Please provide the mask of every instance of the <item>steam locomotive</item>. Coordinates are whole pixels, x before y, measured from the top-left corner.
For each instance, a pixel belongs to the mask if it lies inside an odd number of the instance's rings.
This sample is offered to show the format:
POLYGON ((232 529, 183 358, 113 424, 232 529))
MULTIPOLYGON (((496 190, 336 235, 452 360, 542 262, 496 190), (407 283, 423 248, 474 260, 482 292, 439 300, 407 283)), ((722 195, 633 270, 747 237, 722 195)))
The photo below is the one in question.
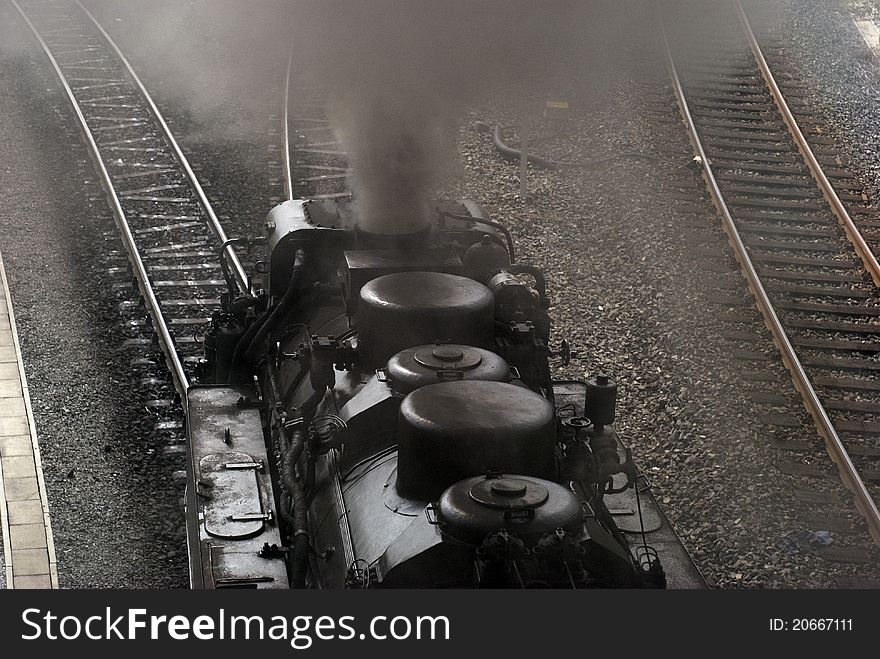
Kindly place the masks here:
POLYGON ((350 200, 294 200, 277 205, 267 216, 264 259, 254 266, 263 277, 258 294, 237 290, 232 280, 206 332, 201 379, 187 394, 188 471, 186 509, 191 581, 196 588, 545 587, 559 588, 699 586, 703 583, 614 430, 617 383, 602 374, 586 382, 553 380, 550 362, 572 358, 567 344, 551 349, 546 280, 540 269, 517 263, 510 234, 471 201, 438 201, 419 231, 385 236, 360 229, 350 200))

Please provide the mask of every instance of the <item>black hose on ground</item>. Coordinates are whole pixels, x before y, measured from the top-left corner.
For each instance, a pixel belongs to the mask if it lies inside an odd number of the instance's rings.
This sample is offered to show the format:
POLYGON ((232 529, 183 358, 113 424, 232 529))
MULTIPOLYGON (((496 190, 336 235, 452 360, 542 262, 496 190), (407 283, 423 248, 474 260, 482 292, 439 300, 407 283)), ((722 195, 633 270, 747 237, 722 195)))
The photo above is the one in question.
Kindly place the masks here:
POLYGON ((290 512, 291 508, 291 499, 287 492, 282 492, 280 496, 280 505, 278 511, 279 519, 285 523, 288 527, 293 528, 295 523, 294 519, 290 512))
POLYGON ((291 506, 294 527, 290 567, 290 584, 293 589, 305 589, 309 562, 310 540, 307 524, 307 510, 304 491, 302 487, 298 485, 290 494, 291 506))
POLYGON ((281 474, 286 489, 290 492, 300 486, 297 475, 297 463, 305 447, 305 429, 293 429, 290 434, 289 444, 282 463, 281 474))
MULTIPOLYGON (((692 160, 682 164, 676 161, 672 161, 645 153, 629 151, 581 162, 563 162, 546 159, 533 155, 528 155, 528 162, 538 167, 546 169, 575 168, 592 168, 623 159, 640 159, 653 161, 676 166, 680 168, 693 168, 692 160)), ((496 125, 494 129, 494 140, 496 149, 504 159, 514 162, 521 162, 521 152, 507 145, 503 140, 504 126, 496 125)), ((492 132, 492 128, 487 126, 487 131, 492 132)))
MULTIPOLYGON (((513 148, 506 144, 503 139, 503 130, 501 125, 496 125, 494 132, 494 140, 495 148, 504 159, 513 162, 520 162, 522 156, 521 151, 513 148)), ((528 154, 528 162, 537 167, 550 170, 575 166, 574 164, 549 160, 536 155, 528 154)))

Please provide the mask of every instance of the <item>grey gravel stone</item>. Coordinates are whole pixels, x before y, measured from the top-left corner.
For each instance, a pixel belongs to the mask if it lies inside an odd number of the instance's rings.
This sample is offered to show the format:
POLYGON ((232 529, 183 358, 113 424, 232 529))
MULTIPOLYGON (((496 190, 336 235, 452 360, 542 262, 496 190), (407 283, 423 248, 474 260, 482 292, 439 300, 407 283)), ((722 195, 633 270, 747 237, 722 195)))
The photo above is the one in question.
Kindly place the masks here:
MULTIPOLYGON (((481 201, 496 220, 511 225, 522 259, 543 266, 548 273, 556 342, 567 335, 585 357, 562 374, 582 378, 606 370, 622 383, 618 425, 682 539, 711 583, 725 587, 829 587, 845 579, 876 579, 877 565, 831 563, 812 552, 787 553, 778 544, 791 533, 810 529, 805 506, 795 496, 796 487, 826 490, 846 499, 847 495, 835 475, 822 482, 781 473, 774 464, 786 456, 771 445, 776 440, 797 438, 815 449, 794 459, 831 466, 753 306, 726 309, 711 302, 720 292, 745 300, 749 299, 710 204, 703 202, 704 215, 685 212, 706 194, 701 180, 683 169, 691 155, 668 88, 663 90, 662 56, 656 51, 622 57, 618 82, 599 96, 571 94, 575 111, 567 146, 548 144, 548 156, 602 164, 554 172, 531 171, 529 201, 518 198, 518 166, 500 161, 480 125, 510 122, 517 114, 518 89, 470 115, 460 136, 465 174, 449 190, 481 201), (795 401, 778 412, 797 415, 803 425, 790 429, 769 427, 757 418, 775 409, 757 404, 749 397, 756 387, 745 378, 753 370, 767 370, 770 380, 766 388, 795 401), (733 341, 724 337, 733 328, 761 336, 760 341, 733 341), (752 363, 733 358, 736 350, 766 355, 770 362, 752 363), (747 322, 734 325, 727 319, 732 312, 747 315, 747 322), (681 192, 695 201, 680 202, 681 192)), ((851 535, 833 534, 837 544, 859 546, 877 559, 863 524, 848 503, 834 510, 860 530, 851 535)), ((633 38, 651 41, 636 25, 633 38)))

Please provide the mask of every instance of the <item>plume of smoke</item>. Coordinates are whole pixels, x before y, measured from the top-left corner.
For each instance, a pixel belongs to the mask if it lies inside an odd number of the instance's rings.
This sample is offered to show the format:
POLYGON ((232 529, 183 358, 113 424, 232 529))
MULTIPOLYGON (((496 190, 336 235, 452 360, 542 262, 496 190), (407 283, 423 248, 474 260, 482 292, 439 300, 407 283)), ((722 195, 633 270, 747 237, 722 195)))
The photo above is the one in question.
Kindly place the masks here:
POLYGON ((589 24, 584 2, 568 1, 538 3, 521 0, 433 0, 363 0, 359 2, 327 1, 297 3, 302 31, 298 62, 312 71, 326 91, 329 114, 341 142, 351 155, 354 191, 362 230, 380 233, 411 233, 423 228, 433 188, 454 166, 455 128, 464 109, 480 97, 515 80, 545 76, 557 61, 561 49, 568 41, 565 33, 574 20, 586 29, 589 24))
POLYGON ((83 4, 92 11, 114 38, 153 92, 162 98, 172 99, 216 134, 236 139, 250 132, 258 134, 265 129, 267 115, 278 110, 280 103, 275 86, 287 54, 290 35, 291 2, 283 0, 155 0, 145 3, 128 0, 83 0, 83 4))
POLYGON ((359 207, 362 229, 373 233, 400 234, 419 231, 428 215, 428 193, 449 168, 454 157, 451 148, 455 139, 446 122, 450 117, 442 113, 437 106, 422 106, 423 101, 401 94, 388 98, 372 94, 357 98, 355 103, 335 97, 329 110, 331 119, 338 128, 338 137, 351 154, 352 185, 359 207), (423 112, 413 113, 413 107, 423 108, 423 112))

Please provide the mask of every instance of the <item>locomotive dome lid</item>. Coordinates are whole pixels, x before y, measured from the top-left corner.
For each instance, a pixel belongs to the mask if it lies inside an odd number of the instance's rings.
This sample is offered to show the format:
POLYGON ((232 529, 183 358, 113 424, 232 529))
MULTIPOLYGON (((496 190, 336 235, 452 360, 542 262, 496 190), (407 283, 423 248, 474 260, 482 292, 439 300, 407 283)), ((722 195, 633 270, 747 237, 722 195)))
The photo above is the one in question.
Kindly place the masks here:
POLYGON ((529 476, 504 474, 474 477, 459 481, 445 490, 436 505, 437 517, 445 533, 460 541, 478 545, 487 535, 504 528, 526 540, 536 541, 545 534, 561 528, 579 535, 583 524, 583 510, 572 492, 558 483, 529 476))
POLYGON ((554 420, 554 408, 545 398, 528 388, 507 383, 470 380, 461 382, 441 382, 412 392, 404 400, 401 407, 401 418, 405 424, 415 429, 425 431, 433 435, 457 438, 464 434, 485 437, 484 433, 494 436, 516 437, 531 436, 553 426, 554 420))
POLYGON ((436 344, 417 346, 400 351, 391 358, 386 367, 386 373, 393 387, 397 392, 405 394, 427 385, 445 381, 464 380, 509 381, 510 377, 510 369, 506 361, 495 353, 481 348, 458 344, 436 344))
POLYGON ((445 341, 490 348, 494 342, 494 300, 492 292, 482 284, 466 277, 438 272, 413 271, 384 275, 368 282, 360 289, 356 323, 358 331, 359 352, 363 366, 372 370, 383 366, 398 352, 412 346, 419 346, 437 341, 445 341))
POLYGON ((491 291, 482 284, 466 277, 445 273, 421 271, 388 274, 371 280, 361 288, 360 295, 362 305, 409 311, 419 309, 431 309, 448 310, 480 308, 494 303, 491 291))
POLYGON ((435 500, 451 485, 463 479, 492 471, 546 477, 552 474, 554 465, 555 418, 553 405, 543 397, 530 389, 505 382, 470 380, 440 382, 419 388, 405 396, 399 408, 397 488, 403 496, 423 500, 435 500))

